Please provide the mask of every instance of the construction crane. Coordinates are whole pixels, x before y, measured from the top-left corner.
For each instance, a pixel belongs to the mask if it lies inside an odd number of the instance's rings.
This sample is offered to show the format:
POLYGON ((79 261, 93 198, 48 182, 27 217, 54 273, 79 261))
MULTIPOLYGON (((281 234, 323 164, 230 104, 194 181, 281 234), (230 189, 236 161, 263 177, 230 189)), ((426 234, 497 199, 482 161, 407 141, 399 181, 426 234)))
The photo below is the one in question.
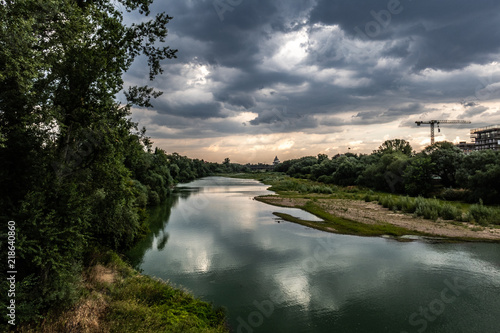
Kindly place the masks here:
POLYGON ((468 124, 472 123, 470 121, 462 120, 432 120, 430 121, 416 121, 415 123, 419 126, 422 124, 430 124, 431 132, 431 145, 434 144, 434 136, 435 138, 434 131, 434 127, 436 123, 438 126, 438 132, 440 132, 439 125, 440 123, 445 124, 468 124))

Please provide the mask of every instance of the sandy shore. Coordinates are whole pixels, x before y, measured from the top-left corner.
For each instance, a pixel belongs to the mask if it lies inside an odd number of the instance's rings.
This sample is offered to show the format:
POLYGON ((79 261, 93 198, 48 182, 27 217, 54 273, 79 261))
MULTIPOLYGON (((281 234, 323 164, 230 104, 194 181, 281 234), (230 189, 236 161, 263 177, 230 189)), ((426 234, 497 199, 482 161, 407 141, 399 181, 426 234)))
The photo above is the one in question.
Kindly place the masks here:
MULTIPOLYGON (((488 240, 500 240, 500 229, 496 228, 480 227, 467 223, 452 221, 446 221, 439 219, 436 222, 418 217, 414 217, 409 214, 395 213, 381 206, 374 202, 367 202, 358 200, 338 199, 318 199, 314 202, 322 209, 332 215, 358 222, 369 224, 374 224, 387 223, 410 230, 427 233, 432 235, 456 238, 470 238, 488 240)), ((270 204, 280 206, 301 208, 311 199, 299 198, 284 198, 277 196, 269 196, 259 197, 258 200, 270 204)))

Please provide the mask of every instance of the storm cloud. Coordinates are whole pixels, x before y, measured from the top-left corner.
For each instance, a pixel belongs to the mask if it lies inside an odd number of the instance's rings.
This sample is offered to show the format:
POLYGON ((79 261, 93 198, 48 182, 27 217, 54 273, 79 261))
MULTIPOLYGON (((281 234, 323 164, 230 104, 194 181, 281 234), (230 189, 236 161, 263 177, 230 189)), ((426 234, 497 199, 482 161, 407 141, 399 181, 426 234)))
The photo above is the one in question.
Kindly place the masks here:
MULTIPOLYGON (((155 1, 153 12, 165 12, 175 18, 169 23, 168 45, 179 50, 178 58, 164 63, 165 74, 154 82, 148 82, 143 60, 137 61, 125 77, 126 84, 149 84, 164 92, 149 112, 135 111, 132 118, 155 128, 153 138, 169 138, 177 134, 184 139, 206 137, 208 146, 213 144, 213 138, 265 135, 290 136, 297 132, 311 136, 329 133, 363 131, 363 127, 383 126, 390 137, 403 137, 424 145, 422 130, 414 128, 414 136, 408 136, 409 127, 416 120, 440 119, 445 116, 451 119, 468 119, 475 123, 500 123, 498 104, 500 97, 500 3, 495 1, 445 0, 441 1, 379 0, 309 1, 209 0, 173 1, 155 1)), ((374 129, 364 142, 371 142, 372 146, 361 147, 359 151, 372 151, 374 142, 382 141, 384 137, 377 138, 378 130, 374 129)), ((331 146, 347 146, 349 138, 340 138, 327 140, 331 146)), ((468 131, 460 126, 461 132, 449 132, 446 139, 452 140, 468 131)), ((126 18, 130 23, 136 19, 132 12, 126 18)), ((326 150, 325 146, 315 146, 310 149, 326 150)), ((295 155, 304 154, 296 150, 295 155)))

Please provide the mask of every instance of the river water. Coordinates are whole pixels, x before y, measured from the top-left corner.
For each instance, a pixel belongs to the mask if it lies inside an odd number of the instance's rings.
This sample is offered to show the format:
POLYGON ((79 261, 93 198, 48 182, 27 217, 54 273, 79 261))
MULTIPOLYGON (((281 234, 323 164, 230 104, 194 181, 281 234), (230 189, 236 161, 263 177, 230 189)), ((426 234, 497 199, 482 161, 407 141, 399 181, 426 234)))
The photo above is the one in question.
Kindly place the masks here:
POLYGON ((443 332, 500 332, 500 244, 476 243, 431 243, 423 241, 401 242, 379 237, 360 237, 326 233, 277 219, 272 212, 282 212, 307 220, 318 220, 315 216, 297 209, 274 207, 252 199, 258 195, 271 194, 266 186, 255 181, 217 177, 209 177, 178 186, 174 195, 166 204, 151 211, 151 233, 128 254, 132 263, 146 274, 167 280, 188 290, 201 299, 226 308, 231 328, 235 332, 443 332))

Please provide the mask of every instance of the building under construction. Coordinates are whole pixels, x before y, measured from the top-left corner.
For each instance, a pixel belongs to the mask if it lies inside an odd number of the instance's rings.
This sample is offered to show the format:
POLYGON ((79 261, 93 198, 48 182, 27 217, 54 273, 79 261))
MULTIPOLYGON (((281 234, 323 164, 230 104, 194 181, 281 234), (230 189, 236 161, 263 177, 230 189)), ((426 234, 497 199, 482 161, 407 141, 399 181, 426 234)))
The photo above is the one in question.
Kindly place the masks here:
POLYGON ((474 150, 483 150, 487 149, 496 150, 500 150, 500 125, 492 125, 494 126, 489 126, 481 128, 474 129, 470 131, 471 137, 474 144, 474 150))

